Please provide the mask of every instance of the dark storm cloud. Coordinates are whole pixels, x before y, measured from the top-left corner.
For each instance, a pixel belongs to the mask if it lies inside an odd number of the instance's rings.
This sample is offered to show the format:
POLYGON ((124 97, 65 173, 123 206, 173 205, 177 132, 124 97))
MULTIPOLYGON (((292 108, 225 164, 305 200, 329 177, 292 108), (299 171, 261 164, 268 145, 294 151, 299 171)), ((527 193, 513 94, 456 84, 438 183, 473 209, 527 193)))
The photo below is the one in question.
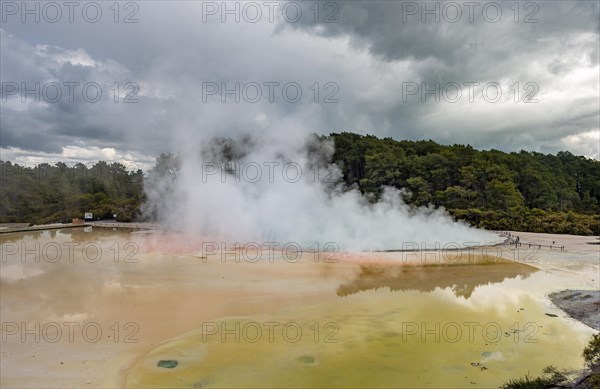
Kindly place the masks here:
MULTIPOLYGON (((503 54, 512 54, 518 50, 536 48, 542 38, 557 37, 567 38, 570 33, 598 32, 599 4, 593 1, 543 1, 499 2, 485 1, 469 2, 439 1, 430 2, 410 1, 331 1, 321 0, 321 8, 325 9, 329 3, 336 3, 336 22, 315 24, 310 18, 304 18, 295 23, 280 24, 284 28, 304 28, 323 36, 349 36, 355 43, 367 46, 369 51, 388 60, 398 60, 413 58, 420 60, 434 58, 448 66, 468 62, 471 56, 481 53, 498 53, 498 58, 503 54), (501 34, 501 40, 491 40, 501 34), (519 4, 518 12, 514 4, 519 4)), ((304 6, 304 12, 310 14, 314 6, 312 2, 304 6)))
MULTIPOLYGON (((136 78, 125 66, 111 59, 96 61, 83 49, 68 50, 57 46, 35 45, 24 42, 2 30, 3 53, 2 58, 3 105, 1 122, 2 132, 1 147, 15 147, 27 150, 60 153, 63 147, 71 145, 75 141, 83 141, 90 146, 128 149, 129 142, 139 141, 140 137, 134 133, 152 120, 152 113, 157 111, 154 98, 149 97, 142 99, 139 91, 125 88, 127 82, 136 78), (35 90, 35 84, 39 84, 38 94, 22 93, 24 89, 35 90), (19 89, 8 94, 6 84, 14 84, 19 89), (127 103, 122 102, 128 93, 133 93, 130 98, 138 102, 127 103), (44 93, 44 86, 54 83, 57 87, 51 87, 44 93), (85 94, 84 86, 90 87, 85 94), (101 95, 97 102, 98 90, 101 95), (116 90, 115 82, 120 86, 116 90), (118 100, 115 104, 115 93, 118 100)), ((163 148, 166 135, 161 138, 161 133, 157 132, 150 138, 161 143, 161 148, 156 145, 155 152, 163 148)))
MULTIPOLYGON (((52 104, 19 103, 18 96, 10 96, 2 108, 0 146, 55 153, 72 144, 132 151, 152 156, 165 151, 175 151, 192 137, 221 136, 235 131, 258 132, 266 128, 277 128, 281 133, 351 131, 405 139, 432 139, 446 143, 471 143, 477 147, 552 152, 567 148, 590 156, 599 154, 578 140, 598 130, 598 2, 520 2, 520 22, 531 13, 530 3, 540 6, 533 16, 538 23, 515 23, 508 3, 502 3, 503 16, 497 24, 484 20, 479 7, 472 24, 465 13, 458 23, 433 22, 430 15, 424 24, 418 15, 402 15, 403 3, 390 1, 370 2, 337 2, 336 23, 314 23, 308 2, 303 11, 305 16, 298 22, 221 23, 219 14, 203 23, 201 2, 139 2, 138 24, 113 23, 107 10, 101 22, 21 23, 12 19, 2 25, 2 82, 96 82, 103 86, 103 99, 97 103, 59 101, 52 104), (303 101, 289 104, 279 96, 275 101, 220 103, 220 95, 203 102, 202 82, 239 82, 298 82, 303 88, 303 101), (472 104, 463 98, 459 103, 421 101, 418 95, 406 100, 402 90, 406 83, 446 84, 452 82, 499 82, 503 89, 503 101, 488 104, 479 97, 472 104), (132 81, 140 87, 135 104, 112 103, 111 84, 132 81), (513 103, 509 88, 517 81, 522 95, 524 82, 535 82, 539 104, 513 103), (338 88, 335 104, 313 103, 310 85, 319 82, 321 100, 324 95, 323 84, 332 81, 338 88)), ((321 21, 330 10, 321 2, 321 21)))
POLYGON ((28 117, 23 117, 23 114, 15 111, 9 108, 3 108, 2 111, 1 125, 2 131, 0 136, 2 147, 16 147, 25 150, 32 150, 41 151, 49 153, 60 153, 62 150, 60 143, 60 139, 47 131, 42 131, 38 123, 35 119, 28 117))
POLYGON ((354 46, 363 48, 384 62, 412 61, 419 81, 432 87, 436 82, 442 85, 451 82, 491 82, 504 80, 526 82, 533 82, 539 87, 540 103, 525 110, 518 106, 498 108, 506 116, 496 118, 475 112, 466 112, 462 118, 453 118, 448 105, 414 104, 407 110, 406 104, 398 100, 385 114, 395 126, 394 135, 413 139, 430 138, 448 143, 457 142, 474 144, 479 147, 509 150, 529 149, 556 152, 562 137, 581 132, 598 131, 598 76, 587 75, 588 85, 578 85, 576 74, 582 70, 592 74, 598 72, 598 32, 599 8, 597 2, 589 1, 565 2, 519 2, 519 17, 516 16, 514 2, 477 2, 471 20, 466 3, 459 2, 434 2, 338 1, 337 23, 314 24, 302 23, 284 24, 284 29, 298 29, 310 31, 324 37, 347 37, 354 46), (572 90, 571 96, 561 101, 549 101, 552 94, 566 87, 572 90), (498 21, 492 22, 497 4, 502 13, 498 21), (437 5, 439 21, 424 9, 433 10, 437 5), (437 111, 439 116, 425 123, 424 116, 435 116, 437 111), (462 13, 462 18, 453 12, 457 4, 462 13), (545 109, 546 119, 539 117, 537 111, 545 109), (486 15, 483 10, 489 5, 493 5, 486 15), (596 90, 584 96, 589 87, 596 90), (489 127, 498 127, 497 131, 488 131, 489 127), (447 15, 442 11, 450 4, 447 15), (510 112, 518 113, 516 117, 510 117, 510 112))

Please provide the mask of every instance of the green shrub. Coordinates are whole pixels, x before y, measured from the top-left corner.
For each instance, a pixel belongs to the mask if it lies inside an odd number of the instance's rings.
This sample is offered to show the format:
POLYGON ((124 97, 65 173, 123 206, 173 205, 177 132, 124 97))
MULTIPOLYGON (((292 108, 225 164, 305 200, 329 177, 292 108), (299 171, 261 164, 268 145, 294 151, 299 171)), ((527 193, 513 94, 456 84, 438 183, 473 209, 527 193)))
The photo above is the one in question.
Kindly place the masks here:
POLYGON ((568 377, 553 366, 549 366, 545 368, 541 377, 531 378, 528 374, 524 377, 510 380, 501 386, 502 389, 545 389, 554 387, 568 383, 568 377))

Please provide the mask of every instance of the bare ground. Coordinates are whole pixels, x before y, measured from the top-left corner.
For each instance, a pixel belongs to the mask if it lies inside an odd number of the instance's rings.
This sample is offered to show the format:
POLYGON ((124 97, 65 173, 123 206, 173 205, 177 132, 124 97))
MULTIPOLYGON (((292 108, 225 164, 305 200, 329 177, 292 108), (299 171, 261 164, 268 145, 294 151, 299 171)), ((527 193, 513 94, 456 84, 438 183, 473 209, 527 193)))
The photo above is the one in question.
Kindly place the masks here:
POLYGON ((571 317, 595 329, 600 330, 600 242, 597 236, 583 236, 520 232, 510 232, 519 237, 522 243, 520 248, 511 247, 507 252, 503 253, 505 258, 526 258, 525 263, 536 268, 557 274, 563 277, 577 280, 581 287, 575 290, 558 290, 548 296, 551 301, 571 317), (556 248, 550 249, 546 247, 529 249, 529 243, 545 246, 564 246, 564 249, 556 248))

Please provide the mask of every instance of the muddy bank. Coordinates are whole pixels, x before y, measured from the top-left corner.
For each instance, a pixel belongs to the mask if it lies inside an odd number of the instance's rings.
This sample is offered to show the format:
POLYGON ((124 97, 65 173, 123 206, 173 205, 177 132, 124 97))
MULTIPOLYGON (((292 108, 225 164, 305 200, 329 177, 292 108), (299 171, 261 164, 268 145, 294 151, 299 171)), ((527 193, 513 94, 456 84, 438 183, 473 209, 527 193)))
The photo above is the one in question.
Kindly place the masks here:
POLYGON ((571 317, 597 330, 600 330, 600 291, 582 290, 565 290, 557 292, 551 293, 549 297, 555 305, 564 311, 571 317))

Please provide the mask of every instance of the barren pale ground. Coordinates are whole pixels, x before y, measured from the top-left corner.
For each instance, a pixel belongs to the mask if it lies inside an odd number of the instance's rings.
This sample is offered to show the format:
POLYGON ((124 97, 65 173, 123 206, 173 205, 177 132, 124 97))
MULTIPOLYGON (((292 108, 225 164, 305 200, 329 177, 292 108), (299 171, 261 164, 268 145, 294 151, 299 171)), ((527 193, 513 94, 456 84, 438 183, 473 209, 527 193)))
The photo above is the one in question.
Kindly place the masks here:
POLYGON ((520 237, 522 242, 521 253, 514 249, 509 250, 510 254, 502 254, 506 258, 526 257, 526 253, 532 253, 531 260, 526 263, 539 269, 576 280, 581 283, 580 288, 598 290, 600 283, 600 241, 597 236, 584 236, 521 232, 510 232, 520 237), (564 246, 564 252, 558 248, 552 249, 544 248, 537 250, 525 248, 523 243, 537 243, 543 245, 549 245, 564 246))

